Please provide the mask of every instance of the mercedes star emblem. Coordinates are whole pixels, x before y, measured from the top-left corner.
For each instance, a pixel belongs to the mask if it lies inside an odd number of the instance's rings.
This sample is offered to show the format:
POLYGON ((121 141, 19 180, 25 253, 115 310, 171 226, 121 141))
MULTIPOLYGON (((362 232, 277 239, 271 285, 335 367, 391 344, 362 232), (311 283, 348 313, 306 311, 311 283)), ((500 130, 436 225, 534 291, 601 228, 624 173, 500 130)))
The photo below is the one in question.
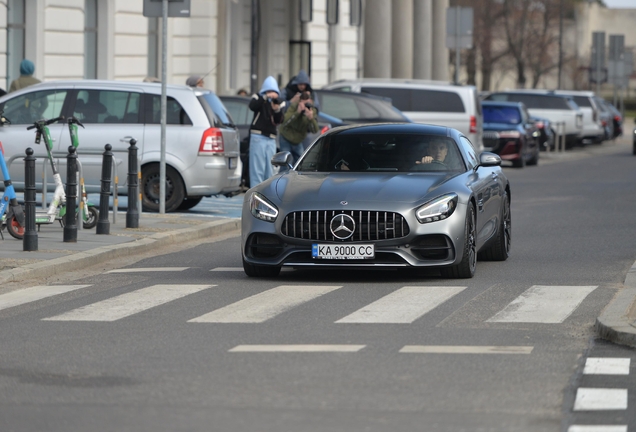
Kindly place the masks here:
POLYGON ((330 224, 330 228, 331 232, 336 238, 341 240, 345 240, 352 236, 354 232, 355 228, 355 223, 354 219, 350 216, 346 214, 338 214, 332 218, 330 224))

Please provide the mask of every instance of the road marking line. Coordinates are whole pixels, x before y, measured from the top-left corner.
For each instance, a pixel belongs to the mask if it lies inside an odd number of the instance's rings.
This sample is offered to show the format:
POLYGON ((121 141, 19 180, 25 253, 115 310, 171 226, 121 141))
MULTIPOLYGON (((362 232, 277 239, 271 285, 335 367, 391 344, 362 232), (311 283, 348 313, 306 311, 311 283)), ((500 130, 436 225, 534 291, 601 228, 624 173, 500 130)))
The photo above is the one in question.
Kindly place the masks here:
POLYGON ((146 272, 178 272, 183 271, 190 268, 188 267, 153 267, 151 268, 133 268, 117 269, 106 272, 107 273, 125 273, 146 272))
POLYGON ((403 353, 418 353, 425 354, 429 353, 434 354, 530 354, 533 350, 533 346, 436 346, 432 345, 428 346, 424 345, 406 345, 398 352, 403 353))
POLYGON ((357 352, 364 348, 367 345, 304 345, 301 344, 297 345, 238 345, 227 352, 306 352, 304 353, 317 352, 357 352))
POLYGON ((502 310, 485 322, 517 323, 561 323, 568 318, 589 294, 597 288, 597 286, 545 286, 535 285, 523 293, 502 310))
POLYGON ((53 317, 42 319, 46 321, 115 321, 189 295, 215 286, 217 285, 183 285, 172 284, 168 285, 156 285, 131 292, 81 307, 53 317))
POLYGON ((467 287, 447 286, 442 287, 426 286, 405 286, 393 292, 339 320, 335 323, 384 323, 409 324, 464 290, 467 287))
POLYGON ((591 357, 586 359, 586 363, 584 369, 583 374, 612 375, 629 375, 630 365, 630 358, 593 358, 591 357))
POLYGON ((579 388, 577 391, 574 407, 574 411, 621 410, 626 410, 628 402, 628 389, 594 388, 579 388))
POLYGON ((15 291, 0 295, 0 310, 2 310, 24 304, 61 294, 88 287, 92 285, 55 285, 51 286, 36 286, 24 289, 20 289, 15 291))
POLYGON ((319 297, 334 290, 341 288, 341 286, 321 286, 299 285, 282 285, 252 296, 188 321, 189 322, 222 323, 260 323, 268 320, 294 307, 319 297))
POLYGON ((573 425, 568 428, 568 432, 628 432, 627 425, 573 425))

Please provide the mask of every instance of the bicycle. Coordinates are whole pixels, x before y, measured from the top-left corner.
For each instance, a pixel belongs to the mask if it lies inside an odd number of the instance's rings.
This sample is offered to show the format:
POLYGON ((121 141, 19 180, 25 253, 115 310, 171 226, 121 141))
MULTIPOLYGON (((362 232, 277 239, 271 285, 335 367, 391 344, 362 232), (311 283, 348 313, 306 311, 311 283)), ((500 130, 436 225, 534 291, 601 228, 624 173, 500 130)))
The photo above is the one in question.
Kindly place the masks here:
MULTIPOLYGON (((0 214, 2 217, 2 226, 0 226, 0 236, 4 241, 4 236, 2 233, 3 226, 6 226, 7 230, 11 236, 17 239, 22 239, 24 235, 25 225, 25 217, 23 207, 18 203, 14 188, 11 182, 7 165, 4 156, 4 150, 0 141, 0 166, 4 180, 4 193, 0 202, 0 214)), ((0 121, 5 120, 2 117, 0 121)))

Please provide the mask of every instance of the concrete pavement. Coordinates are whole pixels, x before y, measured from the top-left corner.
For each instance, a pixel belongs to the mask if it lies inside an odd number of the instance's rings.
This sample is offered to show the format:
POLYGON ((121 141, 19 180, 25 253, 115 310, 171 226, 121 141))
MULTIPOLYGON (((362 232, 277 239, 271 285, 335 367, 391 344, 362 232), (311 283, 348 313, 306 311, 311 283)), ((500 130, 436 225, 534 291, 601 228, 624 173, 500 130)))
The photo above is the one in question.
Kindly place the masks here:
POLYGON ((63 228, 57 223, 50 225, 42 225, 38 234, 38 251, 23 251, 23 241, 15 239, 3 230, 4 240, 0 240, 0 286, 13 282, 20 282, 38 278, 45 278, 99 264, 113 259, 140 254, 168 246, 233 232, 240 233, 240 219, 232 219, 184 213, 174 213, 162 215, 142 212, 139 222, 139 228, 125 228, 125 213, 120 212, 117 217, 117 223, 113 224, 111 211, 110 235, 97 235, 95 228, 88 230, 78 230, 77 243, 63 243, 63 228))

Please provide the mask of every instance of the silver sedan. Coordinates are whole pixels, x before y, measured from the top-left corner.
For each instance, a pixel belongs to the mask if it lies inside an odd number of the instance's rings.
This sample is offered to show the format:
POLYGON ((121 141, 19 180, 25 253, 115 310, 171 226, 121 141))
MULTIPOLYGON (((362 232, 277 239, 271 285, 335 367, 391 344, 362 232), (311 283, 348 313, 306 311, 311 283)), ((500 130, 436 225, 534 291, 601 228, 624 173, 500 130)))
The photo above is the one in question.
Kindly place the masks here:
MULTIPOLYGON (((493 153, 476 154, 469 140, 456 129, 418 124, 379 124, 336 128, 320 137, 304 154, 293 169, 269 179, 246 192, 242 212, 242 255, 245 274, 256 277, 278 276, 282 265, 298 268, 317 267, 438 267, 443 277, 453 278, 474 277, 477 259, 501 261, 508 259, 511 243, 510 184, 500 167, 501 159, 493 153)), ((291 154, 281 151, 271 160, 274 165, 289 164, 291 154)))

